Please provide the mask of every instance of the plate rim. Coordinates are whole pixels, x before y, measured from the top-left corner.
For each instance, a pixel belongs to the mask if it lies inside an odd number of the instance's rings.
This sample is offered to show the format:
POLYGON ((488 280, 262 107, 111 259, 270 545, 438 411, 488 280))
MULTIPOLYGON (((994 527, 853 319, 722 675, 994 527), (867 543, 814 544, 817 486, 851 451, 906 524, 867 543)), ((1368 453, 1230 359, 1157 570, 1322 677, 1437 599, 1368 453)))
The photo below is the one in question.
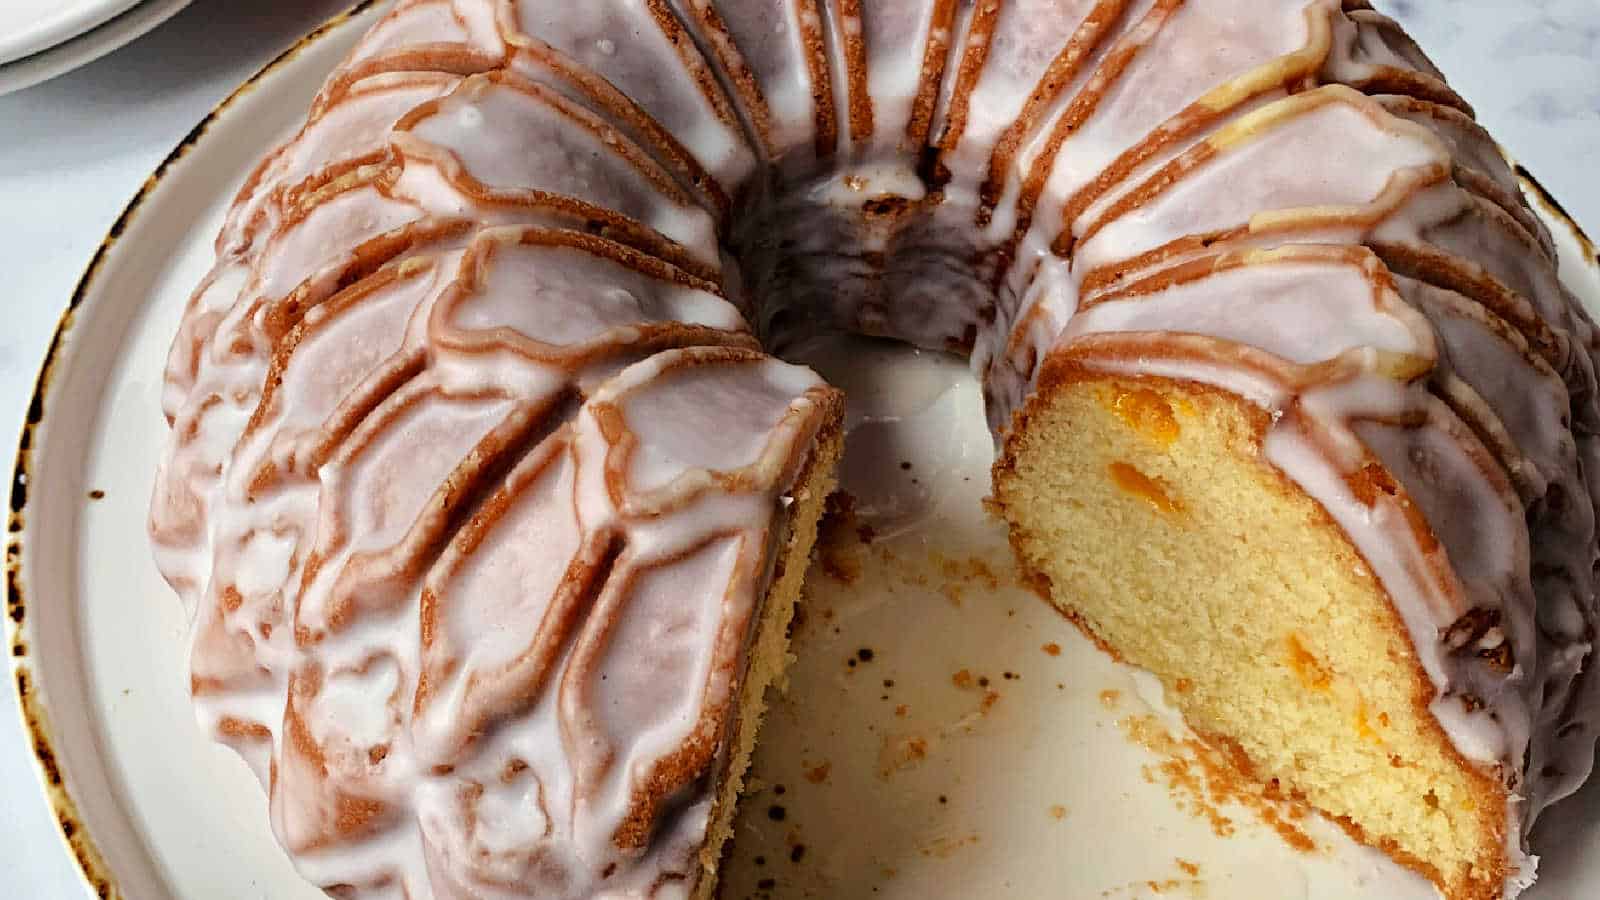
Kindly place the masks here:
POLYGON ((33 382, 17 442, 9 481, 5 557, 5 654, 9 660, 10 683, 31 753, 35 779, 56 824, 56 834, 74 863, 83 884, 100 898, 124 896, 73 796, 72 780, 55 751, 56 741, 49 724, 48 688, 36 676, 38 669, 32 664, 34 640, 24 578, 25 550, 36 528, 27 503, 32 472, 37 471, 33 452, 46 430, 45 418, 52 399, 50 388, 72 345, 72 331, 77 312, 83 307, 105 260, 150 195, 236 101, 318 41, 385 0, 361 0, 315 26, 238 85, 189 130, 148 176, 111 224, 86 265, 59 316, 33 382))
MULTIPOLYGON (((359 0, 318 24, 244 80, 209 111, 170 150, 118 214, 87 263, 59 317, 33 381, 17 443, 9 481, 4 571, 5 589, 5 654, 9 660, 10 683, 25 735, 29 741, 35 779, 56 824, 55 832, 73 861, 83 885, 102 898, 124 896, 74 800, 71 775, 58 760, 48 715, 47 688, 34 676, 38 670, 31 665, 33 641, 24 580, 25 550, 34 528, 27 504, 31 474, 37 470, 32 453, 45 429, 45 414, 50 407, 52 382, 72 347, 72 331, 77 311, 83 307, 106 258, 151 194, 238 100, 309 47, 386 0, 359 0)), ((1569 231, 1591 267, 1600 273, 1600 249, 1549 190, 1527 168, 1502 149, 1526 195, 1543 206, 1542 211, 1569 231)), ((53 51, 91 32, 84 32, 43 52, 53 51)), ((193 0, 177 0, 173 13, 193 0)), ((33 57, 22 57, 0 67, 24 62, 33 57)), ((123 11, 123 15, 140 5, 136 2, 123 11)))

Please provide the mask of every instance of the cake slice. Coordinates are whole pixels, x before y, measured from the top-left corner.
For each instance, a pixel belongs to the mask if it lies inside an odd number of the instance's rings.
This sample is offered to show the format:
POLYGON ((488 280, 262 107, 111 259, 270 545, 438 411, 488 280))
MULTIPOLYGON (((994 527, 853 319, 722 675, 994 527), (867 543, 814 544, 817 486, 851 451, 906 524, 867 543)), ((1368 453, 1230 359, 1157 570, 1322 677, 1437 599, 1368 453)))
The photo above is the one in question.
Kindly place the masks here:
POLYGON ((1219 261, 1202 276, 1090 307, 1074 320, 1072 340, 1051 356, 996 468, 996 490, 1020 556, 1048 597, 1114 656, 1157 674, 1192 728, 1232 753, 1243 770, 1326 812, 1360 839, 1427 874, 1453 897, 1497 897, 1506 880, 1508 792, 1497 765, 1507 749, 1491 741, 1466 758, 1460 737, 1490 733, 1469 723, 1484 701, 1471 693, 1476 667, 1510 672, 1510 641, 1530 643, 1532 596, 1521 504, 1494 456, 1425 384, 1435 351, 1428 323, 1406 305, 1379 264, 1363 251, 1310 247, 1219 261), (1155 331, 1155 321, 1185 320, 1187 336, 1155 331), (1435 698, 1434 684, 1446 672, 1457 688, 1435 698))
POLYGON ((1322 810, 1355 836, 1430 878, 1451 898, 1500 898, 1532 877, 1521 835, 1541 808, 1571 790, 1587 770, 1584 679, 1576 677, 1590 640, 1578 623, 1592 620, 1594 539, 1583 437, 1565 423, 1591 417, 1592 363, 1579 344, 1593 327, 1562 291, 1535 235, 1492 201, 1449 180, 1458 165, 1432 130, 1389 115, 1380 104, 1337 85, 1296 94, 1238 118, 1130 188, 1079 233, 1071 278, 1037 283, 1023 316, 1047 317, 1081 291, 1037 373, 1036 390, 1010 425, 995 488, 1019 554, 1048 597, 1113 654, 1158 675, 1188 723, 1255 777, 1322 810), (1343 147, 1311 180, 1297 174, 1313 147, 1343 147))

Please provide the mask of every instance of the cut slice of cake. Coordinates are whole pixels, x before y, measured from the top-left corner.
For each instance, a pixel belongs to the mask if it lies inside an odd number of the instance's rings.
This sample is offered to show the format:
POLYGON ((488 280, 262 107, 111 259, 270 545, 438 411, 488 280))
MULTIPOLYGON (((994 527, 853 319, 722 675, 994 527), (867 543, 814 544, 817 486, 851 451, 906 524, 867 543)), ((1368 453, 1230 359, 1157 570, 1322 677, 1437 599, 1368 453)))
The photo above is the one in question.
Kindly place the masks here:
POLYGON ((1158 676, 1189 724, 1254 776, 1324 811, 1358 838, 1425 874, 1454 898, 1496 898, 1514 873, 1517 770, 1504 764, 1530 739, 1514 665, 1531 667, 1533 590, 1523 504, 1497 457, 1431 387, 1440 349, 1428 319, 1407 303, 1376 257, 1356 247, 1293 246, 1201 257, 1082 309, 1044 365, 1036 393, 1019 416, 996 469, 996 492, 1020 556, 1047 596, 1109 652, 1158 676))

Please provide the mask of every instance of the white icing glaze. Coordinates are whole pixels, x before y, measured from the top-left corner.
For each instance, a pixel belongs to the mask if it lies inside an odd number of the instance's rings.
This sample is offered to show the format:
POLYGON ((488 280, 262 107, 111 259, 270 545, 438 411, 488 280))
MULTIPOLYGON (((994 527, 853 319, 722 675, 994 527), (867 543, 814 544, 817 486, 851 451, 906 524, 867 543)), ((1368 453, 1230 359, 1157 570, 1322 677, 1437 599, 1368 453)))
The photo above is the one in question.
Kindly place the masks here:
MULTIPOLYGON (((755 157, 740 131, 731 104, 715 83, 715 74, 693 43, 685 27, 664 4, 654 5, 636 0, 609 0, 578 5, 552 5, 524 0, 509 0, 499 5, 502 24, 513 44, 533 43, 563 56, 561 68, 589 73, 605 80, 621 97, 636 105, 664 135, 682 144, 698 164, 728 191, 749 175, 755 157), (664 71, 676 71, 680 77, 660 78, 664 71)), ((523 53, 512 67, 525 71, 520 64, 534 55, 523 53)))
POLYGON ((157 562, 195 615, 192 686, 202 726, 238 749, 270 789, 274 829, 309 880, 362 896, 686 897, 695 887, 732 705, 792 485, 837 401, 813 374, 757 354, 747 320, 775 350, 828 330, 871 333, 971 354, 998 440, 1050 357, 1218 385, 1275 413, 1265 456, 1328 510, 1387 591, 1437 694, 1432 710, 1456 749, 1506 783, 1511 891, 1532 877, 1521 839, 1537 813, 1588 777, 1600 679, 1588 677, 1600 455, 1593 326, 1556 281, 1548 236, 1518 196, 1514 176, 1424 55, 1384 16, 1327 0, 1054 0, 605 0, 572 8, 520 0, 401 0, 329 78, 304 128, 265 158, 240 192, 218 242, 219 262, 190 300, 168 364, 163 406, 175 428, 150 513, 157 562), (1371 462, 1395 478, 1429 527, 1420 533, 1394 498, 1357 496, 1347 478, 1371 462))
POLYGON ((1362 207, 1378 199, 1393 180, 1447 164, 1447 154, 1421 128, 1399 127, 1374 104, 1342 86, 1329 86, 1282 100, 1240 118, 1130 192, 1140 201, 1134 209, 1113 211, 1080 236, 1073 265, 1085 271, 1157 249, 1177 236, 1222 234, 1244 226, 1257 217, 1288 209, 1362 207), (1340 152, 1327 158, 1314 177, 1305 177, 1300 160, 1331 140, 1340 143, 1340 152))
MULTIPOLYGON (((861 78, 852 87, 850 101, 856 103, 863 99, 870 104, 872 132, 858 137, 861 146, 898 155, 914 152, 925 138, 925 130, 912 135, 914 108, 920 98, 928 102, 939 84, 937 73, 945 65, 955 4, 946 0, 906 0, 876 3, 841 3, 835 0, 830 7, 840 22, 839 28, 847 41, 859 42, 865 67, 865 91, 858 94, 861 78)), ((932 116, 930 108, 920 114, 932 116)))
POLYGON ((219 256, 248 256, 254 251, 254 236, 271 233, 283 216, 284 191, 310 189, 307 180, 366 158, 369 162, 382 155, 391 129, 402 116, 423 102, 448 92, 460 79, 447 73, 394 72, 375 75, 356 82, 327 104, 318 108, 297 135, 266 159, 251 176, 229 213, 218 241, 219 256))
POLYGON ((640 222, 679 244, 710 265, 717 261, 713 221, 703 210, 692 208, 690 199, 678 192, 667 174, 655 168, 643 151, 632 147, 616 129, 538 85, 511 75, 470 77, 451 94, 409 117, 396 134, 419 156, 428 153, 410 143, 418 140, 432 151, 450 154, 459 165, 462 176, 491 194, 515 196, 538 192, 576 198, 640 222), (519 153, 519 149, 536 143, 545 149, 539 154, 519 153))
POLYGON ((683 20, 697 26, 697 37, 710 51, 730 85, 743 117, 766 158, 777 161, 793 155, 792 165, 805 169, 831 150, 838 133, 834 83, 825 77, 827 62, 821 57, 824 25, 819 0, 774 0, 768 4, 715 3, 710 0, 671 0, 683 20))
POLYGON ((1072 317, 1058 339, 1068 341, 1085 334, 1104 332, 1179 332, 1205 335, 1266 350, 1294 364, 1309 365, 1366 349, 1433 362, 1433 336, 1425 321, 1378 277, 1382 266, 1371 255, 1324 253, 1327 247, 1288 248, 1278 251, 1260 251, 1239 262, 1219 257, 1212 272, 1201 278, 1175 283, 1126 297, 1108 296, 1072 317))
POLYGON ((461 50, 492 55, 502 54, 504 47, 502 36, 496 29, 489 0, 401 0, 387 15, 369 30, 329 79, 335 86, 345 74, 361 71, 382 58, 399 53, 436 54, 461 50))

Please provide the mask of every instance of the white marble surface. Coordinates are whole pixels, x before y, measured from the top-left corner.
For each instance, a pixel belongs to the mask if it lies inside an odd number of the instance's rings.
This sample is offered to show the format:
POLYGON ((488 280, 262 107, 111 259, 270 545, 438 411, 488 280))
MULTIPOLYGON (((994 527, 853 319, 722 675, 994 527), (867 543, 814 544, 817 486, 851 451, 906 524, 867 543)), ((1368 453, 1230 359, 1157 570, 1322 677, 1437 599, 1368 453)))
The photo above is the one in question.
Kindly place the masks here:
MULTIPOLYGON (((320 21, 348 4, 343 0, 201 0, 153 33, 77 72, 0 100, 0 349, 0 455, 6 463, 52 329, 83 268, 122 207, 174 144, 232 87, 320 21)), ((1378 4, 1405 22, 1491 129, 1591 232, 1600 235, 1600 6, 1597 0, 1390 0, 1378 4)), ((0 896, 51 898, 85 896, 40 795, 10 689, 0 691, 0 896)))

